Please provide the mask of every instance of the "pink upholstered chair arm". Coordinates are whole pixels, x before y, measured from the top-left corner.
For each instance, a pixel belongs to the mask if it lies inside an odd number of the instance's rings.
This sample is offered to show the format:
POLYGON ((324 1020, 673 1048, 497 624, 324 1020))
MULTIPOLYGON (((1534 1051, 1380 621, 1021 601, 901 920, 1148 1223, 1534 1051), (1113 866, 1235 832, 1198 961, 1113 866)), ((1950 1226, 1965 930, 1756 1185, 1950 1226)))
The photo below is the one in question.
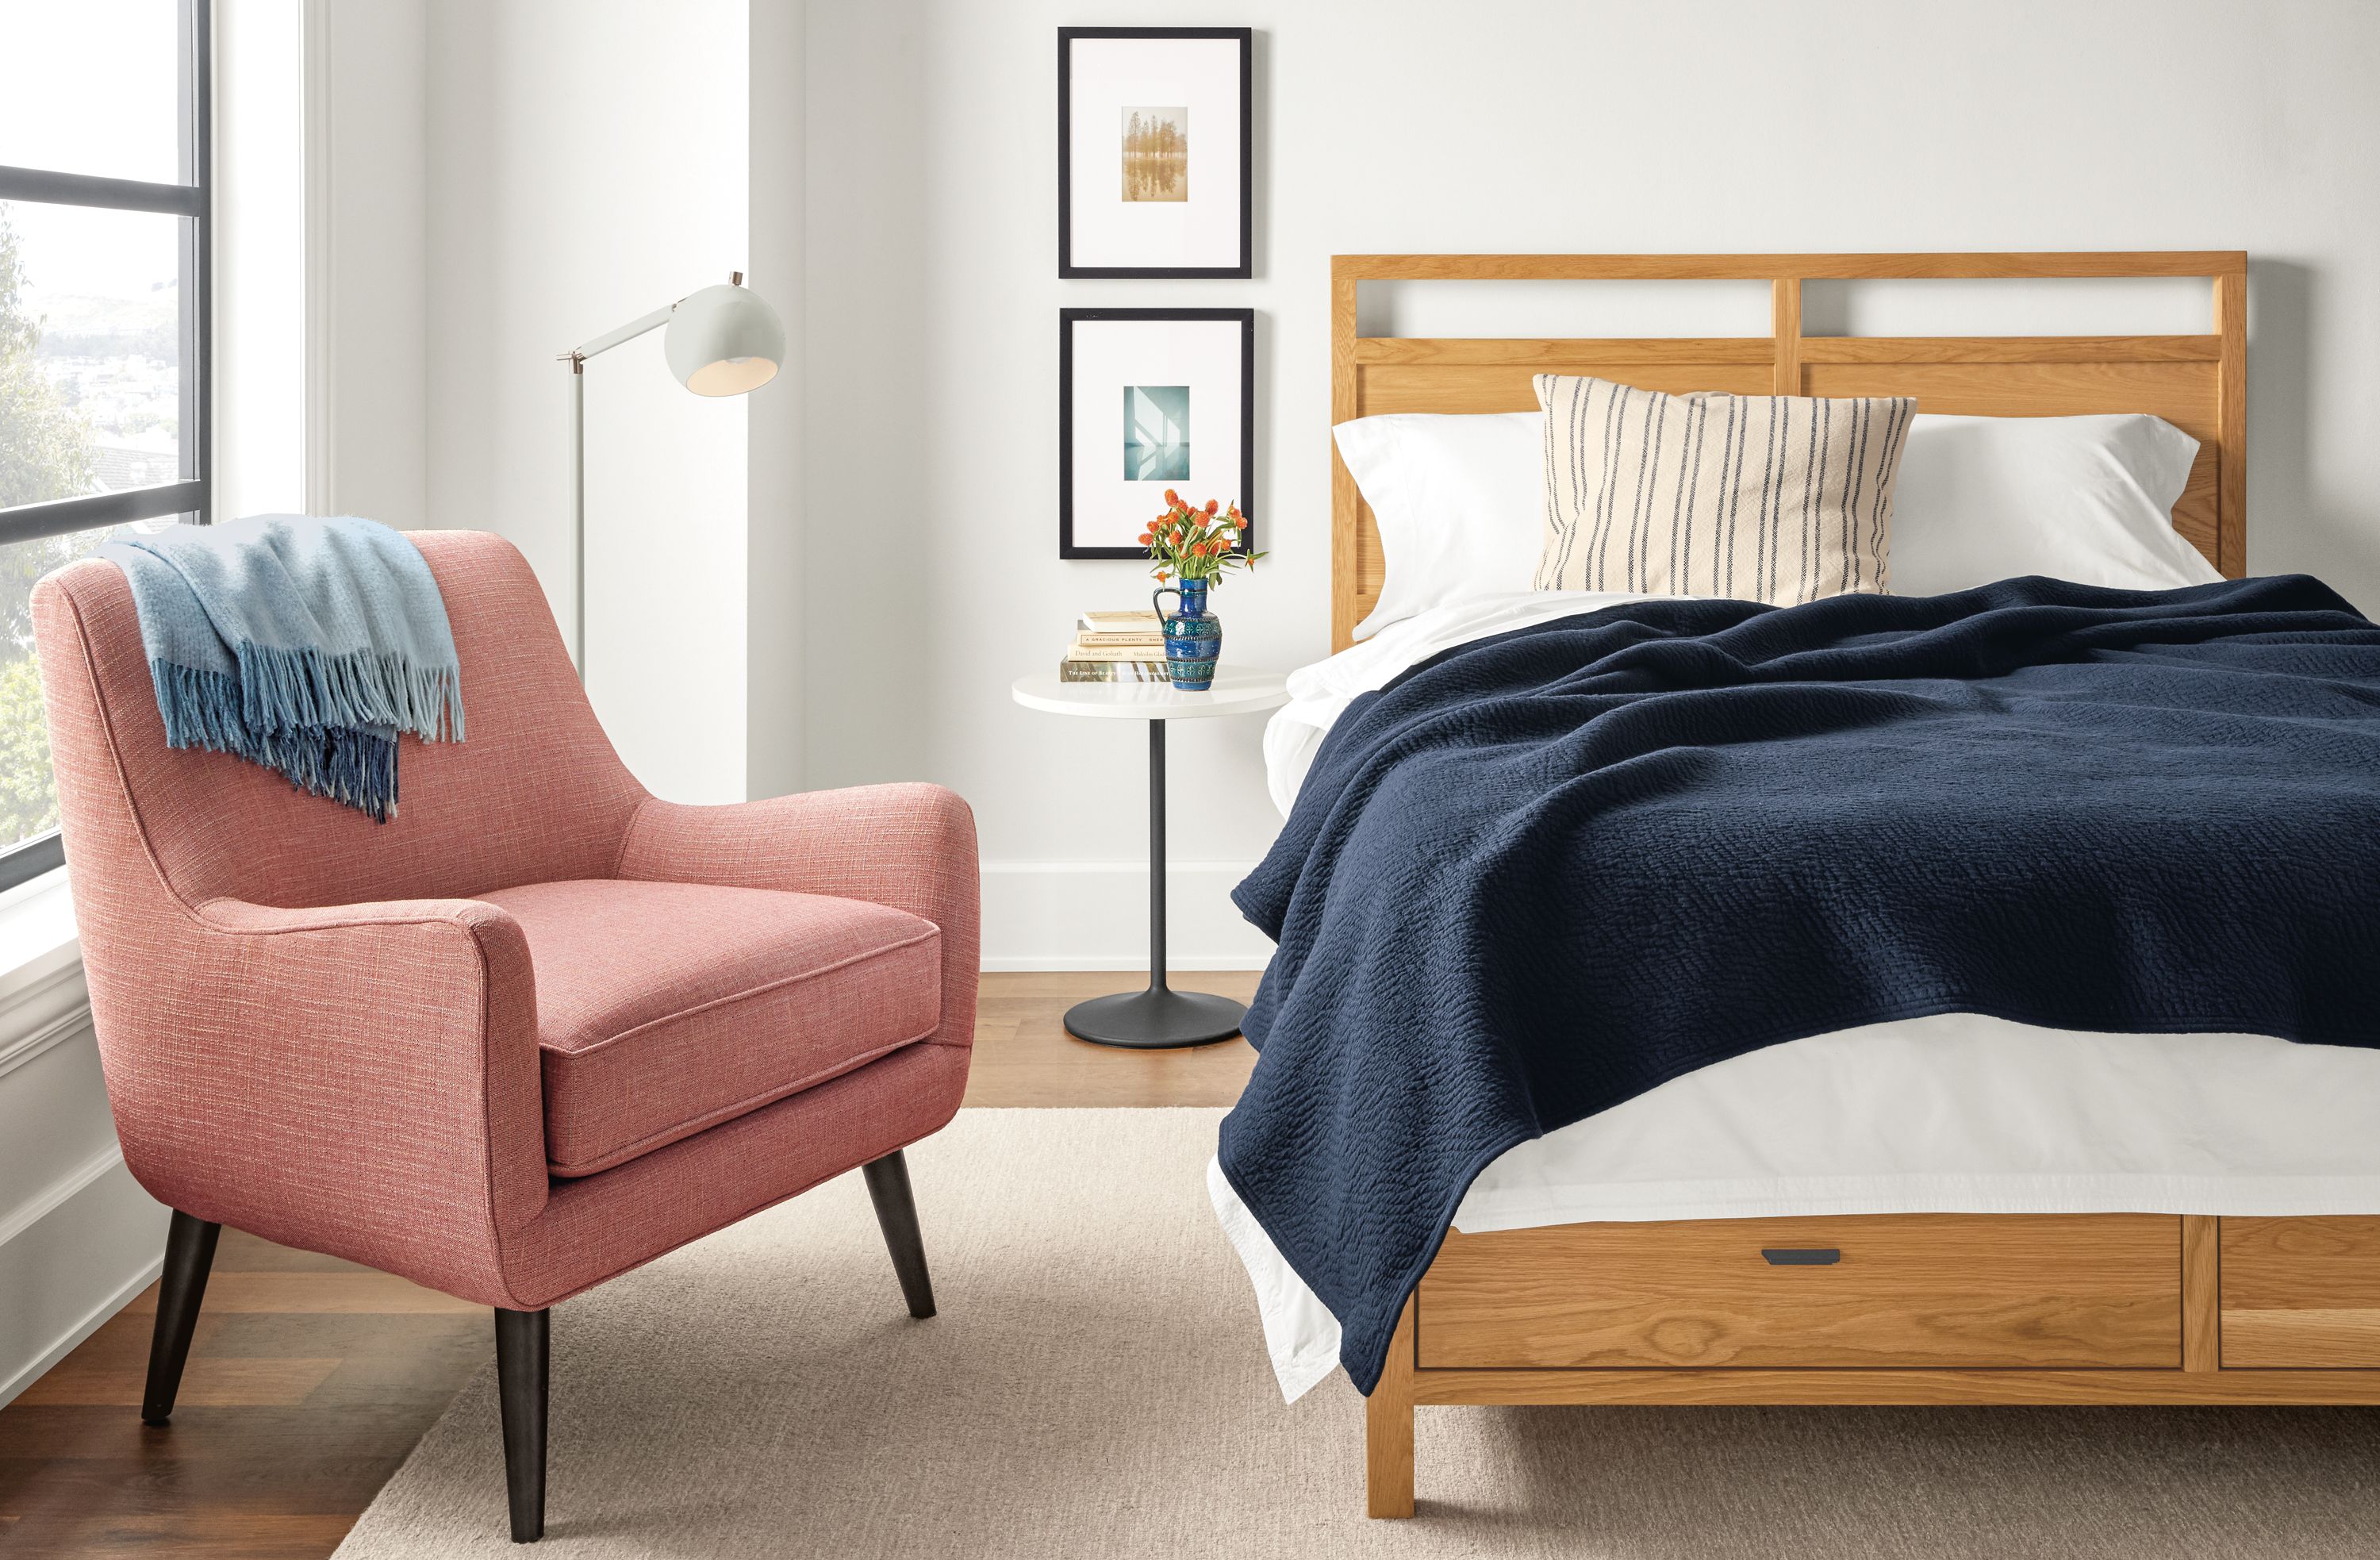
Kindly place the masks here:
POLYGON ((941 930, 943 957, 941 1021, 930 1041, 964 1047, 972 1043, 979 957, 979 884, 974 820, 966 802, 944 787, 925 784, 896 784, 814 792, 740 804, 691 806, 648 799, 631 821, 618 870, 620 877, 793 891, 863 900, 901 909, 933 922, 941 930))
POLYGON ((109 1015, 142 1057, 115 1101, 133 1169, 160 1199, 194 1214, 310 1249, 333 1251, 484 1303, 507 1305, 502 1244, 543 1210, 547 1194, 534 981, 521 927, 502 908, 474 900, 417 900, 296 910, 222 898, 202 904, 166 945, 177 968, 143 985, 145 1012, 109 1015))

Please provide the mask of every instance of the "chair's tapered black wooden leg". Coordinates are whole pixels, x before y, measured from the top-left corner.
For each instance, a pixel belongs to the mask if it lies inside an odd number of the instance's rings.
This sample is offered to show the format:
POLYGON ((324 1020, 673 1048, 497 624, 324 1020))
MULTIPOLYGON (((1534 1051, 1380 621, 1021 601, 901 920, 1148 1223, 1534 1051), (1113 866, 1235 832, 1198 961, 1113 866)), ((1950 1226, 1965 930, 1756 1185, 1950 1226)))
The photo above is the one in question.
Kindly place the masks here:
POLYGON ((903 1152, 896 1151, 863 1166, 866 1180, 911 1317, 921 1319, 933 1317, 936 1309, 908 1175, 903 1152))
POLYGON ((544 1516, 546 1438, 549 1397, 550 1310, 520 1311, 498 1308, 494 1311, 501 1409, 512 1541, 528 1543, 541 1538, 544 1516))
POLYGON ((166 1250, 161 1274, 157 1310, 141 1414, 144 1422, 155 1425, 166 1424, 172 1413, 221 1230, 220 1224, 203 1221, 177 1210, 172 1213, 166 1250))

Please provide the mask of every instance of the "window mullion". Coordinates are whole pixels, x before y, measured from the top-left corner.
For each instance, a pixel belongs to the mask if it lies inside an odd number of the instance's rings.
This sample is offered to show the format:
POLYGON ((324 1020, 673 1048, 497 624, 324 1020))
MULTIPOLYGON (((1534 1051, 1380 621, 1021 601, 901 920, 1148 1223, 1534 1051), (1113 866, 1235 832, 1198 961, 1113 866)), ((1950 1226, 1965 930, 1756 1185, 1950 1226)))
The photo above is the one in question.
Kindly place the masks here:
POLYGON ((200 197, 183 234, 179 345, 181 391, 180 475, 199 485, 195 518, 200 525, 211 521, 212 360, 212 137, 210 0, 180 0, 179 12, 180 55, 178 118, 182 173, 200 197))
POLYGON ((133 521, 197 513, 203 496, 199 481, 188 481, 113 492, 89 494, 0 509, 0 546, 79 531, 103 529, 133 521))
POLYGON ((201 214, 206 193, 201 187, 116 178, 0 165, 0 200, 153 213, 194 218, 201 214))

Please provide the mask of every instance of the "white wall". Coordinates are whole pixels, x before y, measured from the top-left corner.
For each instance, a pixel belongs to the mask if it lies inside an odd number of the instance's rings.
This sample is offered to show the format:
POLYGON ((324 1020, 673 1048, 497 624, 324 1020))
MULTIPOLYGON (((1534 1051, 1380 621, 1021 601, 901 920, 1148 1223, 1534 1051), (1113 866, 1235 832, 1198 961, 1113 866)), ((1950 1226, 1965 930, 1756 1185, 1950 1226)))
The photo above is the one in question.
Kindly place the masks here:
MULTIPOLYGON (((1327 264, 1334 251, 2247 248, 2252 253, 2251 567, 2318 571, 2369 608, 2380 601, 2380 269, 2379 6, 2161 0, 1910 6, 1887 0, 1736 1, 1693 6, 1378 0, 1356 7, 1277 0, 1183 0, 1156 19, 1135 6, 1051 0, 883 0, 812 13, 809 778, 816 784, 922 774, 957 787, 976 804, 988 866, 986 949, 996 959, 1081 965, 1137 951, 1137 917, 1064 913, 1081 882, 1129 896, 1129 873, 1080 869, 1138 860, 1146 839, 1139 730, 1033 714, 1008 701, 1007 681, 1054 659, 1074 610, 1134 604, 1148 584, 1135 566, 1054 558, 1056 310, 1069 304, 1251 305, 1258 311, 1258 520, 1269 560, 1218 592, 1230 661, 1288 668, 1328 651, 1327 264), (1054 28, 1150 20, 1256 27, 1256 279, 1239 283, 1059 282, 1054 263, 1054 28), (866 656, 844 649, 905 603, 928 619, 908 645, 866 656)), ((1221 895, 1271 837, 1254 719, 1184 725, 1173 748, 1175 859, 1230 864, 1177 881, 1174 945, 1194 957, 1260 953, 1221 895)), ((2204 330, 2203 297, 2145 288, 2113 299, 2035 295, 1970 328, 2089 328, 2118 311, 2154 329, 2204 330)), ((1914 300, 1814 299, 1815 318, 1875 322, 1962 301, 1941 291, 1914 300)), ((1593 300, 1606 334, 1709 330, 1670 313, 1676 300, 1648 307, 1593 300)), ((1720 294, 1721 328, 1765 331, 1762 299, 1720 294)))
POLYGON ((304 457, 306 358, 306 110, 301 0, 251 0, 214 12, 213 346, 212 499, 216 518, 300 511, 306 506, 304 457))
MULTIPOLYGON (((428 506, 426 309, 425 21, 421 0, 380 0, 369 5, 306 0, 308 180, 306 303, 309 371, 306 505, 310 512, 356 514, 407 530, 431 523, 428 506)), ((228 11, 254 6, 258 0, 238 0, 228 11)))
MULTIPOLYGON (((948 430, 933 427, 925 414, 948 360, 937 331, 938 301, 929 294, 935 206, 926 144, 933 110, 927 101, 925 19, 913 5, 808 6, 805 337, 806 676, 803 697, 807 787, 926 776, 937 679, 950 676, 941 647, 952 644, 954 612, 998 620, 1015 610, 1006 594, 1013 566, 986 562, 988 548, 937 564, 928 550, 947 541, 961 517, 936 523, 929 477, 948 430)), ((1020 494, 986 491, 962 498, 974 523, 1012 537, 1029 511, 1020 494)), ((968 415, 1005 418, 1026 387, 1006 376, 974 387, 979 398, 968 415)), ((985 123, 1022 116, 1017 102, 983 102, 985 123)), ((984 299, 998 316, 1022 311, 1014 301, 984 299)))
MULTIPOLYGON (((431 515, 435 525, 498 530, 528 554, 566 630, 573 606, 569 455, 571 372, 555 356, 748 264, 747 15, 743 0, 710 0, 659 8, 632 0, 431 0, 427 165, 431 515)), ((633 770, 656 791, 689 802, 742 799, 746 790, 747 404, 688 396, 666 372, 657 332, 587 364, 589 689, 600 714, 633 770)))
POLYGON ((805 557, 804 361, 807 322, 807 28, 803 0, 749 0, 747 77, 750 285, 773 304, 786 328, 788 362, 778 382, 742 400, 747 417, 746 641, 746 796, 763 798, 803 789, 805 767, 803 695, 806 667, 802 605, 805 557))
MULTIPOLYGON (((1497 0, 1454 10, 1428 1, 1184 0, 1163 21, 1256 26, 1256 279, 1243 283, 1060 283, 1054 266, 1054 27, 1150 19, 1139 6, 1013 0, 566 6, 556 0, 397 0, 338 12, 386 35, 378 110, 357 87, 337 143, 352 167, 390 169, 387 191, 341 228, 394 274, 386 354, 342 356, 338 393, 389 400, 372 422, 341 421, 341 471, 379 450, 391 516, 418 461, 431 523, 492 526, 519 539, 566 615, 565 388, 552 354, 738 262, 786 317, 799 369, 741 406, 696 403, 628 347, 596 364, 596 689, 606 717, 650 783, 690 798, 926 775, 975 802, 986 857, 987 951, 994 962, 1127 966, 1138 957, 1145 839, 1143 745, 1139 730, 1033 714, 1008 701, 1007 681, 1055 659, 1075 610, 1142 599, 1138 567, 1054 558, 1055 311, 1067 304, 1246 304, 1258 310, 1258 518, 1270 559, 1218 593, 1232 661, 1287 668, 1327 650, 1327 264, 1341 251, 2243 247, 2252 251, 2251 563, 2260 570, 2309 568, 2380 607, 2380 445, 2363 434, 2380 417, 2380 144, 2366 87, 2380 64, 2380 8, 2319 0, 2248 7, 2219 0, 1905 5, 1885 0, 1720 1, 1692 7, 1497 0), (664 558, 613 532, 630 523, 744 580, 743 597, 604 572, 610 557, 664 558), (640 612, 669 626, 644 682, 606 684, 603 655, 640 612), (419 209, 427 344, 405 363, 406 213, 419 209)), ((1184 725, 1174 735, 1175 953, 1182 963, 1258 961, 1265 951, 1223 897, 1272 836, 1254 719, 1184 725)), ((1400 289, 1366 300, 1374 329, 1655 333, 1765 329, 1758 288, 1481 295, 1400 289)), ((2203 298, 2169 287, 2001 290, 1950 286, 1876 296, 1812 289, 1812 328, 2197 330, 2203 298)))

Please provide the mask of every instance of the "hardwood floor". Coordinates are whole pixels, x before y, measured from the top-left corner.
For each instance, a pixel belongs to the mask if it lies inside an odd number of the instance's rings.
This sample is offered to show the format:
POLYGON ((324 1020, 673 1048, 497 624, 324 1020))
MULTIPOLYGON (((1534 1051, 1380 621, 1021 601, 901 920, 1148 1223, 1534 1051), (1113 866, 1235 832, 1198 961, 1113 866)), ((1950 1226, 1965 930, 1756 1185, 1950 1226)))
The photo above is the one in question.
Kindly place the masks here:
MULTIPOLYGON (((172 1425, 151 1429, 138 1418, 154 1305, 153 1287, 0 1412, 0 1554, 91 1557, 163 1554, 285 1560, 326 1556, 493 1347, 490 1311, 387 1275, 226 1230, 222 1238, 172 1425)), ((1119 973, 985 975, 966 1104, 973 1106, 1226 1106, 1235 1100, 1256 1056, 1243 1040, 1178 1052, 1133 1052, 1087 1045, 1065 1035, 1059 1018, 1075 1001, 1133 986, 1141 978, 1119 973)), ((1176 985, 1248 999, 1255 973, 1180 974, 1176 985)))
MULTIPOLYGON (((1145 984, 1145 975, 1109 973, 987 974, 980 990, 976 1045, 965 1103, 971 1106, 1153 1106, 1230 1105, 1235 1102, 1255 1061, 1255 1052, 1242 1040, 1176 1051, 1134 1051, 1087 1044, 1066 1035, 1060 1021, 1065 1009, 1081 1000, 1145 984)), ((1181 973, 1172 979, 1177 989, 1213 992, 1245 1002, 1253 996, 1258 976, 1249 971, 1181 973)))

